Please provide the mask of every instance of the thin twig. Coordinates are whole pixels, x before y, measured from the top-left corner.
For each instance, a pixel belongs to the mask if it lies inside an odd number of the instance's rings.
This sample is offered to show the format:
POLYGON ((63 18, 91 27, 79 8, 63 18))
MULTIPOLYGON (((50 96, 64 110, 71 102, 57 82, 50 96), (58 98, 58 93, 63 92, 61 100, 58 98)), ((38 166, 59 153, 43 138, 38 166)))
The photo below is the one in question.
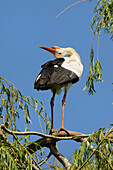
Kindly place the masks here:
POLYGON ((43 166, 41 165, 43 164, 49 159, 52 154, 52 152, 50 152, 45 159, 44 159, 40 162, 38 164, 39 166, 43 166))
MULTIPOLYGON (((26 102, 34 108, 36 108, 32 105, 34 104, 32 104, 25 99, 25 98, 18 96, 18 98, 19 98, 26 102)), ((36 109, 36 113, 37 111, 38 113, 42 118, 47 125, 47 122, 40 112, 36 109)))
MULTIPOLYGON (((13 86, 11 87, 12 91, 12 110, 10 120, 9 127, 8 128, 10 129, 12 123, 14 111, 14 103, 15 101, 14 90, 13 86)), ((7 137, 8 139, 8 135, 9 135, 7 132, 7 137)))
POLYGON ((97 60, 100 60, 98 59, 99 51, 99 44, 100 32, 100 27, 99 29, 98 37, 97 50, 97 60))
POLYGON ((12 86, 10 85, 14 85, 8 80, 7 80, 0 76, 0 79, 4 80, 9 86, 11 89, 12 86))
POLYGON ((64 10, 57 15, 56 18, 58 17, 65 11, 71 7, 81 2, 85 1, 87 0, 81 0, 77 2, 72 4, 64 9, 64 10))
POLYGON ((41 123, 40 116, 38 115, 39 124, 41 129, 42 133, 44 133, 41 123))
POLYGON ((4 117, 0 115, 0 119, 2 119, 3 124, 5 124, 4 119, 4 117))
POLYGON ((104 10, 106 6, 107 2, 104 4, 104 6, 100 19, 97 24, 96 29, 95 29, 92 43, 91 49, 93 49, 94 40, 95 38, 96 32, 98 28, 99 27, 99 37, 100 35, 100 28, 101 24, 100 27, 99 25, 102 19, 104 12, 104 10))

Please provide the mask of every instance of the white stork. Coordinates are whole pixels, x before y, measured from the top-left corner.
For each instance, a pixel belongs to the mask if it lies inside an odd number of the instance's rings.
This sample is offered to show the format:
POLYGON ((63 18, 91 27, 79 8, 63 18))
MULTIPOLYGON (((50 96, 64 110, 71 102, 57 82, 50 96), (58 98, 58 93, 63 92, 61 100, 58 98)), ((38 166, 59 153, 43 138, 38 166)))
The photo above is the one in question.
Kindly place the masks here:
POLYGON ((62 101, 62 120, 60 130, 65 130, 63 131, 69 132, 65 129, 64 128, 64 111, 65 103, 67 92, 71 85, 79 81, 83 71, 83 66, 81 62, 80 56, 78 54, 74 49, 69 47, 67 48, 62 48, 55 46, 51 48, 43 46, 40 46, 40 48, 44 49, 52 53, 57 59, 49 61, 40 67, 42 67, 42 68, 41 72, 39 74, 36 79, 34 83, 34 89, 41 90, 46 90, 51 89, 51 90, 53 93, 53 95, 50 102, 51 108, 51 132, 53 132, 53 110, 55 94, 60 94, 62 86, 63 88, 64 86, 64 95, 62 101))

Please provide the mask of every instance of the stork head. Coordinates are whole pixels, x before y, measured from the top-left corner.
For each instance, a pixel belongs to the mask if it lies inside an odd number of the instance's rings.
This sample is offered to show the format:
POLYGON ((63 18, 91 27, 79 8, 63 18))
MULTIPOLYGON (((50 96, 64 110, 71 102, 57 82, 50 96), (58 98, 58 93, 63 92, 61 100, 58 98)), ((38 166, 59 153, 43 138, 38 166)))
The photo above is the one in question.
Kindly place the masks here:
POLYGON ((65 56, 66 55, 70 56, 76 51, 72 48, 62 48, 55 46, 54 46, 50 48, 51 47, 40 46, 40 48, 44 49, 52 53, 52 55, 53 53, 56 58, 61 58, 65 56))

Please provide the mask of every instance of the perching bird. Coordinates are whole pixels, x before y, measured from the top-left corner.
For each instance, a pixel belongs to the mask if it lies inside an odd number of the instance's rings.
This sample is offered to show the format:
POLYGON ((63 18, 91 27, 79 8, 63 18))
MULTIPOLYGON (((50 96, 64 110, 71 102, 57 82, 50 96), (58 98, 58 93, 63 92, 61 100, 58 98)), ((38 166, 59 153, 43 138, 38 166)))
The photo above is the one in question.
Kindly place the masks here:
POLYGON ((74 49, 69 47, 67 48, 62 48, 55 46, 51 48, 43 46, 40 46, 40 48, 44 49, 52 53, 57 59, 49 61, 40 67, 42 67, 42 68, 41 72, 39 74, 36 79, 34 83, 34 89, 41 90, 46 90, 51 89, 51 90, 53 93, 53 95, 50 102, 51 108, 51 132, 53 132, 53 110, 55 94, 60 94, 62 86, 63 88, 64 86, 64 95, 62 101, 62 120, 60 130, 68 131, 65 129, 64 128, 64 111, 65 103, 67 92, 71 85, 79 81, 83 71, 83 66, 81 62, 80 56, 78 54, 74 49))

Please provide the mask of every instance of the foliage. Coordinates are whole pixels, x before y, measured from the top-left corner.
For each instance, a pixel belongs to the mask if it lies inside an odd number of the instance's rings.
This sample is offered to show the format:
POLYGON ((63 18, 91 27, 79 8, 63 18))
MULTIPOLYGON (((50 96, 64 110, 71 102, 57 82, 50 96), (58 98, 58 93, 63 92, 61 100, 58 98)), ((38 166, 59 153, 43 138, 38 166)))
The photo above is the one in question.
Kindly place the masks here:
POLYGON ((90 63, 89 76, 88 74, 86 85, 84 89, 85 91, 88 87, 88 93, 93 95, 94 91, 95 93, 96 91, 94 87, 94 82, 97 81, 101 82, 102 80, 102 73, 101 75, 102 68, 99 61, 98 57, 97 55, 97 59, 94 65, 94 51, 95 50, 91 49, 90 56, 90 63))
MULTIPOLYGON (((99 41, 100 33, 102 29, 103 28, 106 33, 111 35, 111 40, 113 40, 113 0, 105 1, 107 0, 99 0, 95 7, 94 7, 93 11, 95 14, 95 15, 92 19, 92 23, 90 27, 94 32, 94 35, 91 49, 90 56, 90 66, 89 73, 87 78, 86 85, 84 89, 85 90, 87 89, 89 94, 94 94, 92 93, 96 92, 96 91, 94 87, 94 82, 97 81, 101 82, 102 80, 102 72, 101 74, 102 69, 101 65, 99 61, 98 55, 99 47, 99 41), (94 47, 93 47, 95 36, 97 33, 98 35, 97 52, 97 58, 95 64, 94 61, 94 47)), ((89 0, 91 1, 93 0, 89 0)))
MULTIPOLYGON (((93 31, 94 27, 95 23, 96 25, 96 29, 94 30, 98 33, 100 32, 100 28, 102 27, 106 33, 110 34, 111 36, 112 41, 113 39, 113 0, 105 1, 107 0, 99 0, 97 4, 96 5, 93 10, 95 14, 95 15, 92 19, 92 23, 90 27, 93 31)), ((89 0, 91 1, 93 0, 89 0)))
MULTIPOLYGON (((16 120, 20 118, 20 113, 24 115, 25 123, 25 131, 29 131, 29 125, 31 124, 31 120, 30 115, 31 114, 29 105, 30 106, 31 106, 35 112, 39 112, 38 113, 48 128, 49 121, 48 117, 45 113, 45 117, 44 115, 45 111, 41 103, 39 102, 35 99, 31 97, 25 97, 13 84, 1 77, 0 78, 0 112, 3 123, 8 129, 13 131, 13 139, 11 139, 11 135, 9 135, 5 129, 1 128, 2 123, 0 126, 0 162, 0 169, 10 169, 14 170, 23 169, 28 169, 28 170, 32 169, 33 164, 40 169, 41 169, 40 164, 47 156, 47 152, 46 154, 43 148, 42 148, 36 143, 37 147, 40 147, 39 151, 36 152, 31 155, 30 151, 27 146, 33 142, 30 142, 30 135, 21 135, 21 139, 16 135, 15 135, 14 131, 20 131, 17 127, 17 122, 16 120), (36 108, 40 108, 40 111, 36 108), (4 116, 4 120, 2 116, 4 116)), ((81 143, 79 150, 76 149, 73 156, 71 160, 72 164, 70 169, 96 169, 113 169, 113 136, 112 138, 113 130, 113 125, 108 126, 110 127, 104 127, 106 128, 99 129, 99 131, 92 133, 85 141, 81 143)), ((60 166, 58 161, 48 162, 45 161, 50 168, 53 169, 63 169, 61 165, 60 166)), ((33 115, 33 110, 32 113, 33 115)))
MULTIPOLYGON (((12 130, 13 131, 20 131, 17 126, 18 119, 20 118, 25 120, 24 126, 25 130, 25 131, 29 131, 29 126, 32 122, 31 121, 30 110, 33 110, 32 114, 38 113, 38 117, 40 126, 42 130, 42 127, 41 122, 43 121, 45 122, 47 131, 49 129, 50 121, 50 120, 45 110, 42 105, 42 104, 32 97, 24 96, 12 83, 5 79, 1 77, 0 78, 0 116, 5 118, 3 121, 5 125, 7 128, 12 130)), ((2 142, 2 138, 0 135, 0 147, 1 159, 0 165, 1 165, 0 169, 4 168, 5 169, 20 169, 18 168, 25 169, 30 169, 31 165, 31 160, 35 160, 32 156, 27 150, 25 146, 27 146, 30 142, 30 137, 29 135, 23 136, 19 139, 16 135, 13 135, 13 139, 9 139, 14 141, 12 143, 7 140, 9 135, 8 133, 2 130, 3 135, 6 137, 4 142, 2 142)), ((40 157, 42 157, 44 153, 42 148, 38 154, 34 154, 36 160, 40 160, 40 157)))
MULTIPOLYGON (((97 4, 96 5, 93 10, 93 11, 95 15, 92 19, 92 23, 89 28, 94 31, 94 35, 90 52, 90 66, 89 73, 87 79, 86 84, 83 90, 87 90, 89 94, 90 95, 96 93, 95 86, 94 88, 94 83, 99 81, 99 82, 103 81, 102 78, 102 70, 101 63, 100 65, 98 54, 99 56, 99 42, 100 34, 102 29, 102 27, 104 31, 111 36, 111 40, 113 40, 113 0, 98 0, 97 4), (94 57, 95 59, 94 52, 94 48, 93 46, 96 34, 98 34, 97 51, 97 56, 95 64, 94 62, 94 57)), ((57 17, 59 16, 65 11, 71 7, 86 0, 81 0, 72 4, 66 8, 55 17, 57 17)), ((94 0, 89 0, 90 2, 94 0)))
POLYGON ((73 160, 71 169, 72 168, 79 170, 83 168, 85 170, 89 169, 93 170, 98 169, 104 169, 109 170, 113 169, 113 138, 110 138, 110 134, 113 133, 113 127, 109 127, 111 126, 107 127, 99 129, 99 131, 92 133, 88 139, 86 141, 82 142, 80 147, 78 151, 76 149, 75 151, 73 160))
MULTIPOLYGON (((27 97, 22 94, 12 83, 5 79, 1 77, 0 78, 0 96, 1 100, 0 115, 3 115, 5 118, 5 124, 7 128, 14 130, 19 130, 16 126, 16 119, 19 119, 22 114, 24 115, 25 121, 25 131, 28 131, 29 129, 29 125, 31 122, 30 113, 29 107, 33 108, 38 114, 40 116, 39 118, 39 122, 41 123, 40 118, 41 116, 42 120, 46 123, 46 128, 49 128, 49 121, 50 121, 44 108, 42 105, 42 103, 37 101, 37 100, 32 97, 27 96, 27 97), (38 106, 38 110, 37 108, 38 106)), ((39 125, 41 126, 41 124, 39 125)))

